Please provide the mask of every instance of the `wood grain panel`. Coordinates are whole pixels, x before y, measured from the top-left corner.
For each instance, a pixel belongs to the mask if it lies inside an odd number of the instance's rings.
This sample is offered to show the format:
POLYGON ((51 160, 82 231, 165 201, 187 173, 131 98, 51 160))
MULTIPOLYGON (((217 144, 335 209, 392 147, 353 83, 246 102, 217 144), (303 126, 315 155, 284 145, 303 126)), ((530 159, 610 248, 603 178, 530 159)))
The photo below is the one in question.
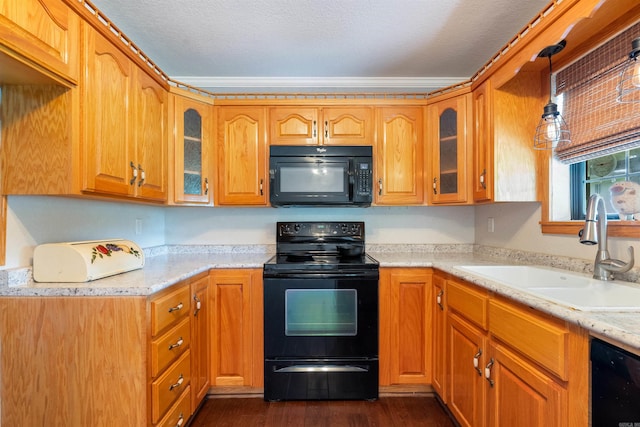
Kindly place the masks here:
POLYGON ((5 50, 5 46, 16 51, 28 61, 36 64, 47 72, 51 72, 69 82, 76 84, 78 77, 79 18, 64 2, 52 0, 1 0, 0 6, 0 50, 5 50))
POLYGON ((319 118, 319 113, 317 108, 290 107, 275 107, 269 109, 269 125, 270 131, 269 145, 314 145, 319 143, 319 134, 321 128, 318 122, 319 118))
POLYGON ((261 107, 250 107, 244 108, 226 107, 218 109, 218 159, 217 166, 216 203, 222 205, 266 205, 268 197, 268 180, 266 174, 266 109, 261 107))
POLYGON ((86 66, 83 85, 83 141, 85 145, 84 168, 85 190, 116 195, 133 195, 134 188, 130 181, 133 176, 132 172, 133 134, 130 114, 133 107, 133 100, 131 96, 133 72, 133 65, 128 58, 107 40, 87 25, 85 32, 86 40, 85 62, 86 66))
POLYGON ((378 109, 378 124, 379 128, 377 137, 375 179, 378 186, 376 193, 376 204, 400 204, 405 205, 420 204, 424 202, 424 140, 423 120, 424 110, 420 107, 387 107, 378 109))
POLYGON ((146 318, 146 301, 144 297, 126 297, 12 298, 0 298, 0 334, 3 345, 1 357, 2 369, 2 425, 79 426, 147 425, 146 396, 147 323, 146 318))
POLYGON ((492 299, 489 304, 491 323, 490 329, 493 336, 517 349, 533 361, 548 369, 564 380, 568 380, 569 350, 569 331, 561 325, 529 310, 522 310, 492 299), (526 336, 521 331, 527 331, 526 336))
POLYGON ((468 286, 458 281, 449 280, 447 283, 447 302, 449 309, 457 312, 462 315, 467 319, 485 331, 488 327, 489 318, 488 307, 488 296, 486 292, 480 290, 476 287, 468 286))
POLYGON ((403 269, 381 269, 380 300, 380 385, 399 384, 428 384, 431 380, 431 354, 430 346, 432 334, 431 279, 431 269, 403 269))
POLYGON ((374 145, 374 128, 373 109, 364 107, 347 107, 343 108, 333 107, 324 107, 322 113, 323 129, 322 131, 324 139, 323 143, 329 145, 374 145))
POLYGON ((251 316, 251 270, 218 270, 212 272, 210 284, 212 316, 212 365, 211 369, 212 385, 217 386, 228 386, 251 385, 252 375, 252 345, 251 316))
POLYGON ((168 112, 167 101, 167 91, 152 78, 141 70, 137 70, 136 75, 137 84, 135 89, 136 101, 135 109, 137 116, 135 123, 135 152, 130 156, 136 160, 136 164, 145 172, 139 171, 140 174, 144 173, 144 181, 138 181, 137 195, 146 199, 151 199, 162 201, 167 199, 167 116, 168 112))
POLYGON ((73 111, 71 107, 72 97, 71 90, 63 87, 50 85, 7 85, 2 88, 2 155, 3 190, 5 194, 69 194, 73 189, 74 176, 72 155, 75 147, 72 136, 71 119, 73 111))

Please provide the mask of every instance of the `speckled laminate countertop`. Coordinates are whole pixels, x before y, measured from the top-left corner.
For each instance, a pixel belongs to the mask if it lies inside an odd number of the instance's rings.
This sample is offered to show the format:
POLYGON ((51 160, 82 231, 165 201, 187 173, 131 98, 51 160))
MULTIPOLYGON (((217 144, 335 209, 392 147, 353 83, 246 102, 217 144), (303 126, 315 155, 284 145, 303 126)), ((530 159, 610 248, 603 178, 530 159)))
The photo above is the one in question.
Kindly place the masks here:
MULTIPOLYGON (((381 267, 433 267, 562 319, 576 323, 590 332, 620 343, 640 352, 640 308, 635 312, 608 312, 579 311, 532 295, 520 290, 456 269, 459 265, 514 264, 533 264, 566 269, 590 277, 591 264, 585 261, 488 248, 474 248, 470 245, 434 245, 409 250, 404 246, 392 248, 379 246, 368 248, 368 253, 379 261, 381 267)), ((147 296, 199 273, 215 268, 260 268, 273 254, 269 249, 252 252, 243 250, 236 252, 219 252, 190 248, 186 250, 173 251, 146 257, 145 268, 85 283, 36 283, 27 276, 22 283, 0 285, 0 296, 18 296, 22 297, 43 296, 147 296)), ((637 272, 630 275, 627 279, 637 283, 637 272)))

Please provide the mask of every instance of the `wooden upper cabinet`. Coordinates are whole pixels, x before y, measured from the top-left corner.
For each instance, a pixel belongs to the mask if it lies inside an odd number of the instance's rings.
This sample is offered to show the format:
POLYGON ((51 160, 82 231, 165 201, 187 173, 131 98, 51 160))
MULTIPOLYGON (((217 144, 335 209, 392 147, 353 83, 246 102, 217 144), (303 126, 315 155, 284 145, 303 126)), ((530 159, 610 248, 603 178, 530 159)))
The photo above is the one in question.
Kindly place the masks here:
POLYGON ((132 111, 133 101, 131 93, 133 85, 133 70, 134 66, 127 56, 101 35, 87 25, 85 31, 84 61, 85 65, 81 87, 83 108, 82 139, 85 150, 84 161, 85 172, 83 189, 87 191, 127 196, 133 194, 137 178, 137 166, 134 162, 132 111))
POLYGON ((167 167, 166 163, 167 101, 166 91, 156 81, 140 70, 114 45, 90 27, 85 26, 85 66, 81 88, 83 105, 82 140, 84 147, 84 191, 108 195, 137 197, 155 201, 166 201, 167 167))
POLYGON ((134 123, 134 132, 135 150, 133 158, 138 170, 138 179, 135 185, 135 192, 138 197, 151 200, 165 201, 167 197, 167 105, 167 91, 142 70, 136 69, 136 76, 134 88, 136 119, 134 123))
POLYGON ((373 113, 371 108, 367 107, 272 107, 269 112, 269 144, 274 145, 373 145, 373 113))
POLYGON ((39 73, 59 82, 76 84, 78 80, 79 32, 80 18, 63 1, 55 0, 0 0, 0 82, 13 83, 42 83, 37 74, 39 73), (25 64, 32 69, 25 68, 20 64, 25 64))
POLYGON ((469 171, 472 158, 471 135, 472 130, 471 103, 471 95, 467 88, 465 93, 439 101, 428 106, 428 122, 429 142, 432 162, 431 187, 428 191, 430 201, 434 204, 464 203, 468 201, 468 195, 470 191, 469 171))
POLYGON ((483 202, 538 201, 537 183, 540 178, 537 172, 537 151, 533 149, 533 136, 548 95, 543 94, 541 73, 536 71, 521 71, 507 82, 499 83, 493 78, 487 80, 473 90, 474 130, 474 170, 473 185, 475 202, 483 202))
POLYGON ((424 203, 424 129, 424 107, 382 107, 377 109, 377 123, 378 127, 375 151, 375 166, 374 171, 375 181, 374 190, 376 195, 374 204, 381 205, 420 205, 424 203))
POLYGON ((211 168, 213 149, 212 145, 213 119, 213 106, 209 103, 191 98, 188 94, 181 95, 174 92, 171 96, 172 112, 172 125, 173 133, 171 154, 169 162, 173 169, 171 176, 172 198, 170 202, 178 204, 188 204, 213 205, 213 181, 211 173, 211 168))
POLYGON ((490 81, 488 81, 474 90, 472 95, 473 101, 473 176, 472 184, 473 188, 473 197, 476 202, 490 201, 493 197, 493 142, 491 120, 490 81))
POLYGON ((217 108, 217 179, 215 195, 215 205, 243 205, 266 206, 268 201, 267 153, 266 146, 266 107, 246 107, 226 106, 217 108))

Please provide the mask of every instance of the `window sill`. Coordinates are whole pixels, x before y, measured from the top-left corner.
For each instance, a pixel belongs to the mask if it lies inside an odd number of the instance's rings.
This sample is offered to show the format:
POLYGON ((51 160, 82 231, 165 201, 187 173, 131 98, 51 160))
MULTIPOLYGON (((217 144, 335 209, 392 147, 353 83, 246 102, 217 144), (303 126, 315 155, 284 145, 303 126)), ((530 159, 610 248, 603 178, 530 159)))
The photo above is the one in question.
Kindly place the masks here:
MULTIPOLYGON (((640 221, 626 221, 612 220, 608 222, 608 236, 613 237, 640 238, 640 221)), ((541 222, 542 232, 544 234, 562 234, 578 236, 579 231, 584 227, 584 221, 566 221, 564 222, 541 222)))

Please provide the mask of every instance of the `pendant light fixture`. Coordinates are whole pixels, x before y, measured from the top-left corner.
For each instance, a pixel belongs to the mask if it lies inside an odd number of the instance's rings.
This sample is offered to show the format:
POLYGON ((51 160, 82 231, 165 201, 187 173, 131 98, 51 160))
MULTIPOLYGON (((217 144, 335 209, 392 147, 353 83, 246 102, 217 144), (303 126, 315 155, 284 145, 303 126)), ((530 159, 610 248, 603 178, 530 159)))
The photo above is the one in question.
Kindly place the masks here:
POLYGON ((534 149, 554 149, 560 142, 565 143, 570 142, 570 132, 566 123, 558 111, 558 106, 551 100, 552 86, 552 64, 551 57, 563 50, 566 44, 566 40, 562 40, 561 42, 555 45, 548 46, 539 53, 537 57, 545 57, 549 58, 549 102, 544 106, 544 110, 534 136, 534 149))
POLYGON ((637 38, 632 41, 632 49, 628 56, 629 58, 620 75, 620 79, 617 88, 618 92, 617 101, 621 103, 633 103, 640 102, 640 62, 637 57, 640 56, 640 38, 637 38))

